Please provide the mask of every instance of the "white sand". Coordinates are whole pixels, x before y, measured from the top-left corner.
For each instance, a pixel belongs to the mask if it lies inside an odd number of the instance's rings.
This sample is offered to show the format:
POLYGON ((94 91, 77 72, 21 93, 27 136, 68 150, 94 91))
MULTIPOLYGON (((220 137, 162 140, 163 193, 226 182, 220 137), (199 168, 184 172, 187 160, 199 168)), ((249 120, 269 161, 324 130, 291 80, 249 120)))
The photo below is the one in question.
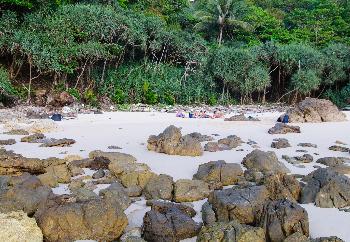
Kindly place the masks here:
MULTIPOLYGON (((295 174, 309 174, 314 168, 315 162, 305 164, 305 168, 298 168, 281 159, 281 155, 298 156, 303 154, 295 151, 299 149, 308 150, 315 160, 321 157, 330 156, 341 156, 350 157, 349 153, 336 152, 328 150, 329 146, 334 145, 337 139, 350 145, 350 121, 338 123, 294 124, 301 126, 301 134, 271 135, 266 131, 273 126, 280 113, 267 113, 252 115, 261 119, 261 122, 225 122, 221 119, 187 119, 176 118, 175 114, 159 113, 133 113, 115 112, 111 113, 81 115, 76 119, 56 122, 58 128, 45 136, 55 138, 73 138, 78 142, 71 147, 55 148, 41 148, 39 144, 17 143, 6 148, 29 157, 45 158, 54 156, 63 158, 67 155, 61 152, 87 157, 90 151, 98 149, 106 151, 117 151, 131 154, 137 158, 138 162, 147 163, 154 172, 166 174, 173 176, 175 180, 182 178, 192 178, 193 174, 197 171, 198 165, 209 161, 221 159, 231 163, 240 163, 245 155, 253 150, 251 146, 244 144, 236 149, 229 151, 216 152, 212 153, 206 151, 202 157, 189 157, 171 156, 148 151, 146 147, 148 135, 158 134, 171 124, 182 127, 182 133, 198 132, 209 135, 214 134, 220 134, 216 139, 223 138, 229 135, 237 135, 245 141, 249 139, 256 141, 262 150, 274 150, 281 161, 295 174), (277 150, 270 147, 272 139, 282 137, 288 139, 293 147, 277 150), (308 142, 317 144, 318 148, 297 147, 299 142, 308 142), (122 150, 110 150, 106 148, 111 145, 122 147, 122 150), (235 151, 241 148, 245 151, 235 151)), ((304 205, 309 212, 311 233, 312 237, 321 236, 336 235, 345 240, 350 242, 350 220, 349 213, 345 214, 335 209, 322 209, 304 205)), ((134 203, 128 210, 129 220, 135 225, 141 225, 143 214, 148 210, 143 202, 134 203)), ((6 139, 10 136, 1 134, 0 139, 6 139)), ((63 192, 64 187, 60 187, 56 192, 63 192)), ((11 136, 18 141, 21 136, 11 136)), ((350 120, 350 112, 346 112, 348 120, 350 120)), ((0 127, 1 132, 5 127, 0 127)))

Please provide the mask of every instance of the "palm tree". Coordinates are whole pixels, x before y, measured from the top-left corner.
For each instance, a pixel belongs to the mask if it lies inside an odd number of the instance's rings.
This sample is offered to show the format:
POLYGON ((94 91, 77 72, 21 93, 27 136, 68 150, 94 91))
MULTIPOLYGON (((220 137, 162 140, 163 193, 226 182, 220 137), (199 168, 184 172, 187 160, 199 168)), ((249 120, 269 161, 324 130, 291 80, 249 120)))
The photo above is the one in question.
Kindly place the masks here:
POLYGON ((219 46, 222 44, 223 36, 224 29, 229 26, 236 28, 241 28, 247 30, 251 30, 251 25, 245 21, 239 20, 237 15, 240 9, 238 8, 241 6, 242 0, 201 0, 195 3, 196 7, 201 10, 196 11, 195 15, 198 17, 199 21, 195 26, 196 29, 201 30, 205 28, 210 25, 216 25, 218 28, 218 35, 217 39, 219 46))

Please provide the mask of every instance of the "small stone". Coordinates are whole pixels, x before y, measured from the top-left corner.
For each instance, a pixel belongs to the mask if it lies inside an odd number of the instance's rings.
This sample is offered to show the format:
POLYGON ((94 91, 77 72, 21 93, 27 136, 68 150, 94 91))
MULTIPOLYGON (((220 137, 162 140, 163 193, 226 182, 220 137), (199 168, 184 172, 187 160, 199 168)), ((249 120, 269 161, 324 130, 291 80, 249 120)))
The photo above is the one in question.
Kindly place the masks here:
POLYGON ((5 132, 4 133, 4 134, 11 135, 29 135, 29 132, 23 129, 15 129, 5 132))
POLYGON ((332 145, 334 146, 330 146, 329 149, 329 150, 343 152, 350 152, 350 149, 349 148, 337 145, 332 145))
POLYGON ((316 144, 308 143, 299 143, 298 146, 302 147, 306 147, 317 148, 317 145, 316 144))
POLYGON ((6 140, 0 140, 0 145, 11 145, 16 144, 16 143, 15 139, 8 139, 6 140))
POLYGON ((95 179, 99 179, 104 177, 105 175, 105 173, 103 169, 100 169, 92 175, 92 178, 95 179))

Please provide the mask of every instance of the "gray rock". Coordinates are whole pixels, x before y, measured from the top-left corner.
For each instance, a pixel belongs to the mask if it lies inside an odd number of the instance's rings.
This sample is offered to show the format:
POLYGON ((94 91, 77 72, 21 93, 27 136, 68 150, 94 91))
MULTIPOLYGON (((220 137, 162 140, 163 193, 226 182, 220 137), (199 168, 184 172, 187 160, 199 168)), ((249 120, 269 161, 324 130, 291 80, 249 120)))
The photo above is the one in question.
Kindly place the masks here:
POLYGON ((256 222, 264 203, 269 199, 269 195, 268 191, 265 186, 250 186, 252 187, 240 188, 232 188, 221 190, 217 190, 212 192, 209 197, 208 201, 211 203, 212 207, 216 214, 216 217, 219 222, 227 222, 233 220, 237 220, 241 223, 246 224, 253 224, 256 222))
POLYGON ((210 224, 212 225, 202 227, 202 228, 197 238, 197 242, 239 242, 265 242, 265 233, 263 229, 258 227, 248 226, 250 225, 243 225, 238 222, 234 220, 229 222, 221 222, 210 224))
POLYGON ((23 173, 22 175, 18 176, 11 177, 7 176, 0 176, 0 212, 5 213, 11 211, 22 210, 29 215, 33 215, 36 210, 41 203, 45 202, 52 193, 51 189, 47 186, 43 186, 38 178, 27 173, 23 173))
POLYGON ((284 164, 278 161, 278 159, 275 153, 270 151, 266 152, 256 149, 250 153, 245 156, 242 162, 243 165, 248 169, 255 171, 259 171, 263 173, 269 173, 273 172, 288 173, 290 172, 288 168, 286 168, 284 164))
POLYGON ((174 189, 174 201, 179 202, 190 202, 200 200, 205 198, 208 197, 209 193, 210 193, 209 184, 203 181, 199 180, 180 179, 175 182, 174 189))
POLYGON ((99 170, 95 172, 92 176, 93 179, 99 179, 104 177, 105 176, 105 172, 101 167, 99 170))
POLYGON ((8 139, 6 140, 0 140, 0 145, 11 145, 16 144, 16 140, 14 139, 8 139))
POLYGON ((127 208, 130 205, 131 201, 127 193, 124 188, 120 183, 116 182, 113 182, 108 188, 101 190, 100 189, 99 195, 109 202, 119 204, 119 205, 123 210, 127 208))
POLYGON ((209 142, 205 144, 204 147, 204 151, 212 152, 216 152, 221 150, 221 149, 218 143, 216 142, 209 142))
POLYGON ((193 179, 202 180, 208 183, 221 183, 223 186, 230 185, 234 184, 238 182, 239 178, 243 176, 243 171, 240 165, 238 164, 231 163, 227 163, 222 160, 218 160, 220 161, 211 161, 207 163, 201 164, 198 169, 197 173, 193 175, 193 179))
POLYGON ((330 146, 329 149, 330 150, 334 151, 343 152, 347 153, 350 152, 350 149, 346 147, 337 145, 332 145, 334 146, 330 146))
POLYGON ((244 171, 244 176, 247 181, 258 183, 264 178, 264 174, 262 172, 250 170, 251 169, 248 169, 244 171))
POLYGON ((325 157, 317 160, 316 163, 319 163, 328 166, 334 166, 341 165, 345 163, 349 163, 350 165, 350 159, 345 157, 325 157))
POLYGON ((267 202, 264 206, 263 210, 262 215, 259 219, 259 224, 266 232, 266 237, 267 241, 275 242, 282 241, 294 233, 297 232, 304 234, 307 238, 309 235, 309 228, 308 215, 305 209, 296 203, 290 201, 286 199, 280 200, 267 202))
POLYGON ((213 139, 212 137, 207 135, 203 135, 197 132, 193 132, 193 133, 188 134, 184 136, 184 138, 187 137, 189 137, 198 141, 199 142, 212 141, 213 139))
POLYGON ((221 150, 230 150, 236 148, 242 144, 243 142, 240 137, 239 137, 235 135, 230 135, 225 138, 218 140, 218 144, 219 144, 221 150))
POLYGON ((297 232, 293 233, 294 234, 288 236, 287 238, 282 241, 284 242, 311 242, 311 240, 302 233, 300 232, 297 232))
POLYGON ((37 133, 27 136, 21 138, 21 142, 34 143, 39 143, 41 142, 46 138, 44 134, 40 133, 37 133))
POLYGON ((332 236, 328 237, 321 237, 314 239, 312 239, 312 242, 345 242, 345 241, 335 236, 332 236))
POLYGON ((316 144, 308 143, 299 143, 298 146, 302 147, 306 147, 317 148, 317 145, 316 144))
POLYGON ((96 198, 98 198, 97 194, 90 190, 82 187, 83 188, 79 188, 72 190, 72 193, 74 197, 75 197, 77 201, 81 202, 83 201, 87 201, 96 198))
POLYGON ((300 133, 300 127, 298 126, 292 126, 282 123, 276 123, 274 127, 270 128, 268 131, 269 134, 279 134, 296 133, 300 133))
POLYGON ((290 145, 288 140, 284 138, 277 138, 279 139, 274 139, 272 143, 271 142, 271 147, 274 148, 279 149, 291 147, 291 145, 290 145))
POLYGON ((225 118, 224 121, 260 121, 259 119, 251 117, 252 116, 247 117, 246 118, 244 114, 239 114, 237 115, 232 116, 229 118, 225 118))
POLYGON ((307 184, 302 188, 301 199, 300 198, 301 203, 315 203, 319 207, 327 207, 325 208, 334 207, 340 208, 350 206, 350 178, 335 172, 330 169, 320 168, 301 179, 307 184))
POLYGON ((298 123, 309 122, 331 122, 346 121, 346 115, 340 111, 331 101, 325 99, 307 98, 295 106, 297 107, 290 108, 286 113, 289 117, 289 122, 294 123, 294 122, 298 123))
POLYGON ((214 211, 210 203, 209 202, 205 202, 202 206, 202 211, 201 209, 202 215, 202 220, 205 226, 206 225, 210 225, 216 222, 216 216, 214 211))
POLYGON ((162 133, 157 136, 153 135, 149 137, 147 146, 148 150, 153 151, 160 153, 164 153, 170 155, 193 156, 202 156, 203 150, 199 141, 189 136, 182 137, 181 130, 175 126, 171 125, 165 129, 162 133))
POLYGON ((42 145, 41 143, 40 147, 68 147, 75 143, 76 141, 73 139, 69 139, 65 138, 61 139, 56 139, 52 138, 52 139, 43 140, 42 145))
POLYGON ((147 241, 163 241, 176 242, 184 239, 189 238, 196 236, 199 232, 201 227, 201 223, 196 223, 191 217, 195 216, 195 211, 191 208, 183 205, 179 205, 171 203, 161 202, 154 202, 152 206, 151 210, 145 214, 143 221, 143 238, 147 241))
POLYGON ((147 199, 158 199, 169 200, 171 201, 173 197, 173 178, 170 176, 163 174, 158 175, 160 176, 155 176, 150 179, 145 187, 143 191, 146 198, 147 199))

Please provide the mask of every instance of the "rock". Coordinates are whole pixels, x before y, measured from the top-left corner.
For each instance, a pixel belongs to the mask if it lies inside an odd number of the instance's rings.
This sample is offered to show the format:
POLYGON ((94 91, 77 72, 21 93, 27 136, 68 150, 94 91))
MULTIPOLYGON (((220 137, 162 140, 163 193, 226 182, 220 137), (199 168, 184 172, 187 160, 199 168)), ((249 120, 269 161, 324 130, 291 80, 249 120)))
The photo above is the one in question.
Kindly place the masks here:
POLYGON ((308 143, 299 143, 298 146, 305 147, 317 148, 318 146, 316 144, 308 143))
POLYGON ((195 216, 195 211, 191 208, 183 205, 179 205, 171 203, 161 202, 157 202, 152 205, 151 210, 146 213, 143 220, 143 238, 147 241, 172 241, 176 242, 187 238, 191 238, 195 236, 199 233, 201 227, 201 223, 196 223, 191 217, 195 216))
POLYGON ((107 200, 112 203, 118 203, 123 210, 124 210, 130 205, 131 201, 128 195, 128 194, 124 188, 120 183, 116 182, 113 182, 108 188, 101 190, 100 189, 99 195, 104 198, 103 199, 107 200))
POLYGON ((125 189, 125 190, 127 193, 129 197, 138 197, 142 195, 142 191, 143 191, 142 187, 138 186, 131 186, 126 188, 125 189))
POLYGON ((219 140, 218 143, 220 147, 221 150, 230 150, 234 148, 236 148, 242 144, 243 142, 240 137, 239 137, 235 135, 231 135, 227 137, 219 140))
POLYGON ((340 111, 331 101, 323 99, 310 98, 306 98, 306 99, 299 103, 294 108, 290 108, 286 113, 289 117, 289 122, 294 123, 313 122, 311 123, 320 122, 331 122, 346 121, 346 115, 340 111))
POLYGON ((65 161, 60 159, 54 158, 43 159, 29 158, 24 157, 11 151, 7 151, 4 149, 0 149, 0 175, 19 175, 24 172, 28 172, 32 174, 41 174, 46 172, 46 168, 53 165, 59 165, 65 163, 65 161))
POLYGON ((308 151, 306 150, 296 150, 296 152, 303 153, 308 153, 308 151))
POLYGON ((99 170, 95 172, 92 176, 93 179, 99 179, 104 177, 105 175, 105 174, 104 170, 100 168, 99 170))
POLYGON ((12 129, 12 130, 5 132, 4 133, 4 134, 11 135, 29 135, 29 132, 23 129, 12 129))
POLYGON ((75 180, 72 180, 70 184, 68 186, 71 191, 81 188, 86 184, 81 180, 73 179, 75 180))
POLYGON ((160 175, 152 177, 150 179, 145 187, 143 192, 147 200, 148 199, 158 199, 169 200, 171 201, 173 197, 173 178, 170 176, 164 174, 160 174, 160 175))
POLYGON ((277 138, 279 139, 274 139, 271 145, 272 148, 274 148, 278 149, 291 147, 291 146, 288 141, 287 139, 283 138, 277 138))
POLYGON ((311 240, 303 234, 300 232, 296 232, 290 235, 285 239, 284 238, 283 242, 311 242, 311 240))
POLYGON ((33 215, 38 208, 39 204, 45 202, 52 193, 51 189, 47 186, 43 186, 38 178, 27 173, 14 177, 0 176, 0 212, 4 213, 12 211, 22 210, 29 215, 33 215))
POLYGON ((317 160, 316 163, 319 163, 328 166, 336 166, 341 165, 345 163, 349 163, 350 165, 350 159, 345 157, 325 157, 317 160))
POLYGON ((330 169, 338 173, 346 175, 350 175, 350 166, 348 165, 342 164, 344 165, 339 165, 330 167, 329 169, 330 169))
POLYGON ((40 133, 37 133, 27 136, 21 138, 21 142, 34 143, 39 143, 43 141, 44 138, 45 140, 45 135, 40 133))
POLYGON ((282 123, 276 123, 274 127, 270 128, 268 131, 269 134, 279 134, 296 133, 300 133, 300 127, 298 126, 292 126, 282 123))
MULTIPOLYGON (((119 152, 113 159, 113 156, 110 163, 107 168, 110 170, 111 174, 120 179, 124 187, 141 186, 139 187, 144 188, 150 179, 157 175, 151 171, 149 167, 145 164, 141 163, 136 163, 132 156, 120 153, 119 152)), ((110 152, 112 153, 116 153, 118 152, 110 152)))
POLYGON ((202 206, 201 213, 202 211, 202 218, 204 225, 210 225, 215 223, 216 221, 216 216, 214 211, 210 203, 209 202, 205 202, 202 206))
POLYGON ((214 211, 215 211, 217 220, 220 222, 226 222, 236 220, 244 224, 253 224, 256 222, 264 203, 269 199, 269 195, 268 191, 265 186, 250 186, 252 187, 238 188, 232 188, 221 190, 216 190, 211 193, 208 200, 211 204, 214 211))
POLYGON ((246 118, 244 114, 238 114, 240 115, 236 115, 229 117, 231 118, 225 118, 224 121, 260 121, 259 119, 251 117, 252 116, 247 117, 246 118))
POLYGON ((180 129, 172 125, 165 129, 162 133, 157 136, 153 135, 149 137, 147 146, 148 150, 153 151, 160 153, 164 153, 170 155, 193 156, 202 156, 203 150, 199 141, 190 137, 191 136, 184 136, 183 138, 180 129))
POLYGON ((261 218, 259 220, 259 224, 266 232, 266 237, 267 241, 275 242, 282 241, 294 233, 297 232, 304 234, 307 238, 309 235, 309 228, 308 215, 305 209, 296 203, 285 199, 275 201, 267 202, 264 206, 261 218))
POLYGON ((239 178, 243 176, 243 171, 240 165, 238 164, 231 163, 227 163, 222 160, 218 160, 220 161, 210 161, 210 162, 199 165, 199 167, 197 173, 193 175, 193 179, 201 180, 206 182, 209 183, 215 183, 213 184, 219 183, 224 186, 234 184, 238 182, 239 178))
POLYGON ((332 145, 334 146, 330 146, 329 149, 329 150, 343 152, 348 152, 346 153, 350 152, 350 149, 349 148, 337 145, 332 145))
POLYGON ((74 102, 74 98, 68 93, 64 91, 63 92, 56 94, 49 95, 47 99, 47 105, 49 105, 55 107, 62 107, 67 106, 73 103, 74 102))
POLYGON ((295 159, 301 163, 311 163, 313 160, 313 156, 309 154, 305 154, 302 156, 297 156, 293 158, 295 159))
POLYGON ((46 173, 39 175, 38 177, 43 184, 51 187, 55 187, 59 184, 57 183, 69 183, 72 175, 70 171, 66 165, 64 164, 60 164, 62 165, 51 166, 47 168, 46 169, 46 173))
POLYGON ((0 140, 0 145, 11 145, 16 144, 16 140, 14 139, 8 139, 6 140, 0 140))
POLYGON ((0 241, 13 242, 23 241, 38 242, 43 242, 43 235, 39 227, 38 227, 34 218, 30 218, 22 211, 17 211, 15 212, 11 212, 6 214, 0 213, 0 241))
POLYGON ((284 164, 278 161, 278 159, 275 153, 270 151, 266 152, 256 149, 250 153, 245 156, 242 162, 243 166, 247 168, 248 169, 255 171, 259 171, 263 173, 272 173, 276 172, 283 173, 288 173, 290 172, 288 168, 286 168, 284 164))
POLYGON ((227 223, 221 222, 215 223, 208 226, 202 227, 202 228, 197 238, 197 242, 229 242, 265 242, 265 231, 261 228, 255 227, 247 225, 243 225, 238 222, 234 220, 227 223))
POLYGON ((47 203, 42 205, 35 214, 35 217, 43 233, 44 237, 47 241, 64 241, 87 240, 110 241, 118 239, 121 235, 128 222, 127 218, 118 203, 112 203, 98 198, 79 202, 74 199, 74 197, 63 195, 48 200, 47 203))
POLYGON ((204 151, 212 152, 216 152, 221 150, 219 144, 216 142, 209 142, 205 144, 204 147, 204 151))
POLYGON ((308 184, 303 186, 301 194, 300 203, 315 203, 319 207, 323 207, 328 208, 333 207, 340 208, 350 206, 350 180, 347 176, 341 175, 337 173, 330 169, 323 168, 319 168, 303 178, 302 181, 308 184))
POLYGON ((39 146, 42 147, 68 147, 77 142, 73 139, 69 139, 65 138, 61 139, 57 139, 51 138, 53 139, 43 140, 43 143, 39 146))
POLYGON ((301 191, 301 187, 299 182, 294 176, 281 173, 280 174, 276 173, 278 174, 272 174, 265 177, 264 178, 260 183, 264 185, 269 192, 269 196, 272 200, 276 200, 286 198, 292 201, 298 201, 300 196, 301 191))
MULTIPOLYGON (((123 153, 117 152, 105 152, 97 150, 96 150, 89 153, 89 157, 90 159, 103 158, 109 162, 106 163, 108 163, 106 168, 108 168, 108 164, 111 162, 115 162, 116 163, 120 162, 125 163, 132 163, 136 162, 136 158, 131 155, 123 153)), ((97 169, 101 168, 105 168, 103 167, 100 167, 97 169)))
POLYGON ((110 165, 110 160, 106 158, 102 157, 96 157, 92 159, 75 160, 69 163, 68 165, 71 170, 73 169, 82 168, 88 168, 94 170, 104 169, 108 169, 109 163, 110 165))
POLYGON ((120 241, 123 242, 147 242, 141 238, 141 232, 142 234, 141 228, 137 227, 136 228, 130 229, 123 234, 120 238, 120 241))
POLYGON ((175 182, 174 189, 174 200, 177 202, 188 202, 197 201, 205 198, 209 196, 210 191, 208 183, 205 182, 200 180, 179 179, 175 182))
POLYGON ((312 240, 312 242, 345 242, 345 241, 335 236, 332 236, 328 237, 323 237, 317 238, 312 240))
POLYGON ((247 181, 258 183, 264 178, 264 174, 261 172, 248 169, 244 171, 244 176, 247 181))
POLYGON ((198 141, 199 142, 212 141, 213 139, 212 137, 207 135, 203 135, 197 132, 193 132, 193 133, 188 134, 184 136, 184 138, 187 137, 189 137, 198 141))
POLYGON ((98 198, 97 194, 93 192, 94 191, 88 189, 84 187, 76 189, 75 188, 72 192, 73 195, 76 200, 76 201, 80 202, 87 201, 89 200, 98 198))
POLYGON ((109 149, 123 149, 121 147, 112 145, 107 147, 109 149))

